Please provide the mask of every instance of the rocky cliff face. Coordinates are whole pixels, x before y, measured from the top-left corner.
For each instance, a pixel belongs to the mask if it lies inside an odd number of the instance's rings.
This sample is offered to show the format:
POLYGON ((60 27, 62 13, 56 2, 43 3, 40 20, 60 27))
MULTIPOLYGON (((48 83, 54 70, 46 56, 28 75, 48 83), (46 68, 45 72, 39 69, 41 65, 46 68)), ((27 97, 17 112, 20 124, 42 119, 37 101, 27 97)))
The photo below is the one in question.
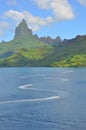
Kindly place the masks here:
POLYGON ((54 39, 53 39, 49 36, 47 37, 41 37, 40 40, 50 45, 55 44, 53 45, 58 45, 58 44, 62 43, 62 41, 60 37, 59 36, 54 39))
POLYGON ((21 23, 16 27, 15 32, 15 37, 14 38, 20 37, 23 36, 32 36, 32 30, 28 28, 28 27, 25 20, 23 19, 21 23))
POLYGON ((32 37, 34 40, 34 38, 40 40, 40 41, 45 43, 49 45, 57 45, 61 43, 62 43, 62 41, 60 37, 59 36, 54 39, 49 36, 45 37, 43 37, 39 38, 36 34, 34 35, 33 36, 32 30, 28 28, 26 21, 23 19, 20 24, 16 27, 15 31, 15 35, 14 39, 19 38, 25 37, 24 38, 28 37, 28 38, 32 37))

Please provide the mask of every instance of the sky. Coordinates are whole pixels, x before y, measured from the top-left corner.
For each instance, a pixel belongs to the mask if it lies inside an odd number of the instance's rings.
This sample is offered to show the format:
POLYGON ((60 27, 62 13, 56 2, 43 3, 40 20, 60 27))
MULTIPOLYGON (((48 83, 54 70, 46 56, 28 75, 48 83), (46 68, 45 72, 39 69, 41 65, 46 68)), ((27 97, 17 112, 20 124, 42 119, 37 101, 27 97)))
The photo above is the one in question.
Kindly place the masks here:
POLYGON ((59 36, 63 39, 70 39, 75 37, 78 35, 85 35, 86 33, 86 0, 0 0, 0 41, 8 41, 12 39, 13 39, 15 33, 15 29, 22 20, 23 19, 25 19, 29 28, 32 29, 33 33, 38 35, 39 37, 46 36, 50 36, 53 38, 57 38, 55 37, 59 36))

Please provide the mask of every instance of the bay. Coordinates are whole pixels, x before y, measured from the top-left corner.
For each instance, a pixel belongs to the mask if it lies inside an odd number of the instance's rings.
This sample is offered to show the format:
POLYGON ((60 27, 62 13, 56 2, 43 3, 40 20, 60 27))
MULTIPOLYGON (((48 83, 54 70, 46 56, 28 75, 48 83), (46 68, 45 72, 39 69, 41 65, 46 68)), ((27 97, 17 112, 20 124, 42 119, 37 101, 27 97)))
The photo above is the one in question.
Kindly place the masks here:
POLYGON ((42 67, 44 68, 36 67, 38 68, 32 67, 34 68, 28 67, 18 67, 12 68, 8 67, 10 68, 0 68, 0 130, 85 130, 86 128, 86 68, 54 68, 42 67))

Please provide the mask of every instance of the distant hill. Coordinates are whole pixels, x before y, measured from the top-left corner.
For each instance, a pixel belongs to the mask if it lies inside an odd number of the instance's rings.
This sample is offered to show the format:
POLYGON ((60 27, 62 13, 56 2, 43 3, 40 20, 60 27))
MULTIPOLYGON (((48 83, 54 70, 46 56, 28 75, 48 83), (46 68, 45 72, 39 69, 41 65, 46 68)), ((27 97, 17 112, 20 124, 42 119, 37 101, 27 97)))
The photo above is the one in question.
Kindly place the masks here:
POLYGON ((31 29, 29 29, 27 25, 25 20, 23 19, 20 24, 16 27, 15 32, 15 34, 14 39, 8 42, 2 41, 0 44, 0 65, 1 67, 14 66, 49 66, 56 67, 60 66, 71 67, 86 67, 86 35, 82 35, 82 36, 79 35, 72 39, 66 40, 68 39, 64 39, 62 42, 62 39, 58 36, 54 39, 48 36, 49 37, 43 37, 39 38, 36 34, 34 35, 31 29))

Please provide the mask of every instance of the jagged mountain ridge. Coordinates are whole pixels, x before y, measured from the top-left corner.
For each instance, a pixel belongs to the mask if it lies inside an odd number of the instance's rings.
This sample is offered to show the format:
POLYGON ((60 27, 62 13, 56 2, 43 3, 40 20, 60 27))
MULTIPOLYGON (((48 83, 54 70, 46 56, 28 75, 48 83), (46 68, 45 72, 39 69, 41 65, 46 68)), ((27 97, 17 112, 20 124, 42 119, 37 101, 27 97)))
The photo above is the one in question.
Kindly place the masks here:
POLYGON ((39 39, 36 35, 33 35, 32 30, 28 28, 28 27, 25 20, 22 20, 20 24, 16 27, 15 31, 15 35, 13 39, 14 40, 12 40, 8 42, 2 41, 4 42, 0 43, 0 51, 1 49, 0 53, 0 57, 3 57, 3 55, 7 57, 10 55, 12 54, 10 53, 14 53, 21 49, 25 48, 28 49, 40 47, 45 46, 47 46, 47 44, 46 44, 39 39))
POLYGON ((20 24, 17 27, 16 26, 14 39, 8 42, 4 42, 0 43, 0 66, 86 66, 86 56, 85 58, 86 52, 86 35, 81 36, 79 35, 72 39, 64 39, 62 42, 62 39, 58 36, 54 39, 48 36, 49 37, 43 37, 39 38, 36 34, 34 35, 31 29, 29 29, 27 25, 25 20, 22 20, 20 24), (81 60, 76 60, 77 58, 75 57, 79 57, 80 59, 81 60), (74 62, 72 65, 72 61, 74 62), (76 58, 75 59, 75 60, 72 59, 76 58), (84 63, 83 61, 84 59, 84 63))
POLYGON ((62 40, 59 36, 54 39, 49 36, 45 37, 40 37, 40 40, 48 44, 49 45, 58 45, 62 43, 62 40))
POLYGON ((16 27, 15 32, 15 37, 13 38, 22 37, 26 36, 25 37, 27 36, 30 37, 34 36, 34 38, 36 38, 43 42, 47 44, 51 44, 49 45, 54 44, 58 44, 62 43, 62 40, 59 36, 54 39, 49 36, 45 37, 40 37, 39 39, 38 35, 34 34, 36 35, 33 35, 32 30, 28 28, 28 27, 25 20, 23 19, 21 23, 16 27))

